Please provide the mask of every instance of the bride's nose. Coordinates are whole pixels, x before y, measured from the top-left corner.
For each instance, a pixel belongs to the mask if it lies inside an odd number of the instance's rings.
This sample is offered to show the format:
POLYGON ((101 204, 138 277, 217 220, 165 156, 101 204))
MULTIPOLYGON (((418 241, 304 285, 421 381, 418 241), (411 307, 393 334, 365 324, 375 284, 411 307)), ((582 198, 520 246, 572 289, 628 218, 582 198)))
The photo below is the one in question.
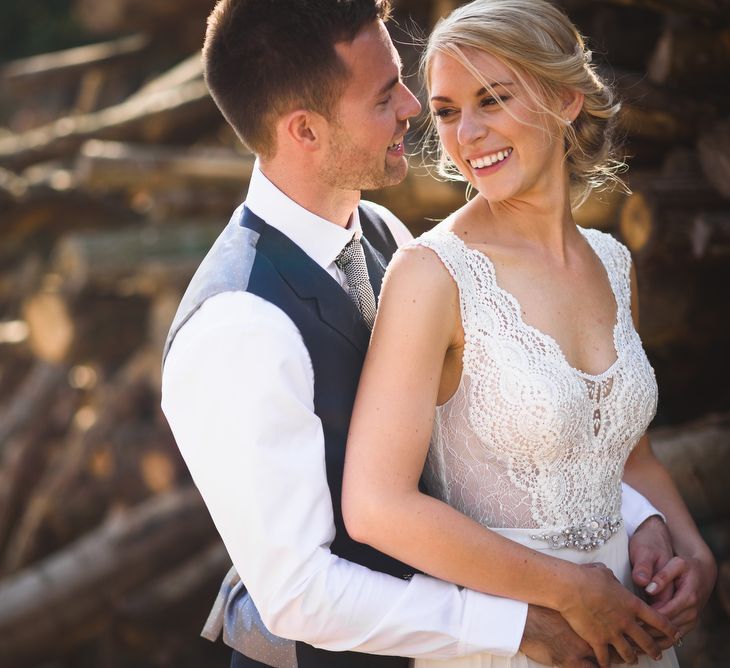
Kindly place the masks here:
POLYGON ((479 118, 478 115, 470 111, 462 110, 457 133, 458 142, 462 145, 468 145, 486 136, 488 130, 483 118, 479 118))

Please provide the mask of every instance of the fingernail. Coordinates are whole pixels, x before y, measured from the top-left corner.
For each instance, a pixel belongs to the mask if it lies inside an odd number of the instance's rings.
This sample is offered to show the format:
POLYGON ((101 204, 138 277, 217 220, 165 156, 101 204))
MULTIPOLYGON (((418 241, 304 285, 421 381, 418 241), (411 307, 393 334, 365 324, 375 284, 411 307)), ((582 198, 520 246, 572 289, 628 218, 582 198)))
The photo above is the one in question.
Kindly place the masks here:
POLYGON ((641 571, 637 571, 637 577, 644 579, 649 577, 646 571, 640 570, 641 571))
POLYGON ((648 594, 652 595, 657 591, 659 586, 656 582, 651 582, 650 584, 646 586, 645 590, 648 594))

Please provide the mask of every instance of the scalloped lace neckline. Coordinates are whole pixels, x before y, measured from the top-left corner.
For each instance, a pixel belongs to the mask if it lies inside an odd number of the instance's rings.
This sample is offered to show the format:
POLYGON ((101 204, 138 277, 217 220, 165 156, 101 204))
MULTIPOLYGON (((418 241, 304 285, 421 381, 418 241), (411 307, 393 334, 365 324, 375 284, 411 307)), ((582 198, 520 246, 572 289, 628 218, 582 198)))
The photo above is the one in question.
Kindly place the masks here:
POLYGON ((592 374, 573 366, 567 358, 561 346, 553 336, 526 322, 522 315, 522 308, 518 299, 510 292, 502 287, 497 280, 496 268, 487 254, 475 248, 471 247, 457 234, 453 230, 444 228, 439 231, 453 237, 467 253, 474 254, 480 258, 486 265, 491 273, 496 291, 511 303, 516 312, 516 318, 521 327, 534 333, 556 352, 566 366, 576 374, 586 379, 594 381, 600 381, 605 379, 613 373, 621 360, 621 353, 618 344, 618 333, 621 316, 621 309, 619 299, 609 270, 602 256, 596 249, 583 228, 577 226, 604 269, 615 304, 616 311, 612 333, 612 341, 615 359, 607 369, 597 374, 592 374))

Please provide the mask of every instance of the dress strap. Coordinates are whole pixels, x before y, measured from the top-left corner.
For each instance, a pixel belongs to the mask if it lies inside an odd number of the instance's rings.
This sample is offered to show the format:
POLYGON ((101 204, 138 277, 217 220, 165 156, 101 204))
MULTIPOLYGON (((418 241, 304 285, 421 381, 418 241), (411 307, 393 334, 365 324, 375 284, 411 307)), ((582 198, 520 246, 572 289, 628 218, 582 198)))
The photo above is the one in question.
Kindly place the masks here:
POLYGON ((434 228, 414 239, 405 247, 421 246, 429 248, 436 254, 451 276, 458 289, 459 294, 462 324, 466 330, 478 301, 477 293, 478 287, 475 282, 474 268, 470 264, 470 259, 461 240, 453 233, 445 229, 434 228))
POLYGON ((630 252, 626 246, 609 234, 593 228, 584 228, 582 231, 606 269, 612 288, 619 301, 619 306, 630 309, 631 301, 630 272, 632 260, 630 252))

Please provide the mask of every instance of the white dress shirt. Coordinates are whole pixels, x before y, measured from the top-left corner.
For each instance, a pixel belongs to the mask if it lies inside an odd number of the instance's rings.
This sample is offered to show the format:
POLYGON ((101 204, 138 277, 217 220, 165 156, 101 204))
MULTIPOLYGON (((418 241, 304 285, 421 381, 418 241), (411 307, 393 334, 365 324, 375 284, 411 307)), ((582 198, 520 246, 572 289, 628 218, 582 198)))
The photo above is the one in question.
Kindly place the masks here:
MULTIPOLYGON (((481 652, 512 656, 519 648, 527 611, 525 603, 478 593, 420 574, 407 581, 379 573, 331 554, 329 547, 335 535, 332 506, 326 477, 323 428, 314 410, 314 375, 308 351, 296 326, 281 309, 251 293, 225 292, 207 300, 178 333, 166 361, 162 385, 162 406, 186 463, 237 570, 268 629, 281 637, 299 640, 323 649, 439 659, 481 652)), ((274 186, 256 166, 245 202, 251 211, 291 239, 346 289, 346 277, 333 261, 353 235, 361 235, 357 209, 346 229, 335 225, 302 208, 274 186)), ((656 511, 637 492, 625 487, 624 516, 631 531, 656 511)), ((375 206, 400 245, 411 239, 409 231, 388 210, 375 206)))

